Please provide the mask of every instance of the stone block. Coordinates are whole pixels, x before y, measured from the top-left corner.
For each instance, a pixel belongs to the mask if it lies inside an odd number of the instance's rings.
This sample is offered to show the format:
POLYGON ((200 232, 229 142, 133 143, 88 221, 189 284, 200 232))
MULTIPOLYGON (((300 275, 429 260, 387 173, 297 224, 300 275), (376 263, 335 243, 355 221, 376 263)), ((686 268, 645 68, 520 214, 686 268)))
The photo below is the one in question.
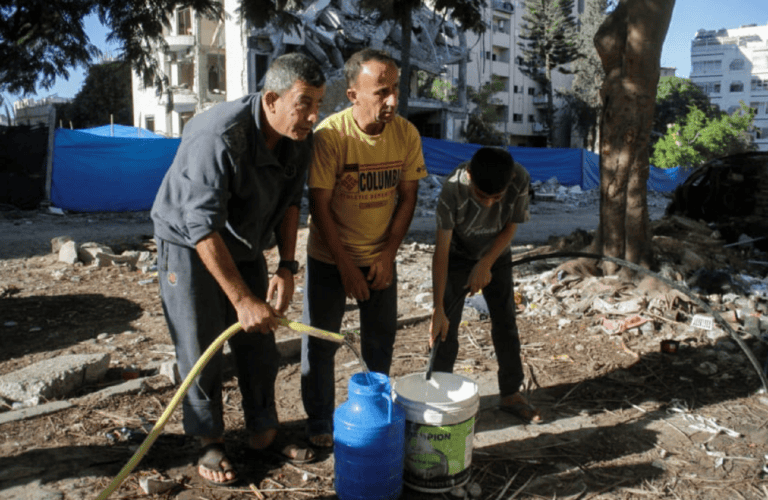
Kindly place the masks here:
POLYGON ((59 255, 58 260, 65 263, 70 264, 74 264, 79 261, 77 249, 75 241, 67 241, 61 245, 59 251, 59 255))
POLYGON ((0 377, 0 395, 14 401, 26 401, 38 396, 48 400, 64 398, 72 394, 84 385, 96 383, 104 377, 109 366, 110 356, 107 352, 99 354, 90 354, 61 356, 39 362, 17 371, 6 374, 0 377))

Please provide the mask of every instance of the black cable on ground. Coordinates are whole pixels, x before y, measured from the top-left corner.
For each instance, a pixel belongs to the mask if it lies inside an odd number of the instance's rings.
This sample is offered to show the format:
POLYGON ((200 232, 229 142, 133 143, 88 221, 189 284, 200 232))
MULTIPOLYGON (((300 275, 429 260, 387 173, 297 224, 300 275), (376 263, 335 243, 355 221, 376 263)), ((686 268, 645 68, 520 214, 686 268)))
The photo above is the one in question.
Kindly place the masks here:
POLYGON ((690 298, 697 305, 713 317, 742 349, 757 372, 763 386, 764 391, 768 392, 768 379, 759 362, 749 347, 723 317, 697 296, 692 293, 688 288, 683 286, 641 266, 622 259, 592 253, 568 251, 525 257, 512 262, 513 267, 535 261, 556 258, 583 258, 609 261, 635 271, 648 275, 681 292, 690 298))

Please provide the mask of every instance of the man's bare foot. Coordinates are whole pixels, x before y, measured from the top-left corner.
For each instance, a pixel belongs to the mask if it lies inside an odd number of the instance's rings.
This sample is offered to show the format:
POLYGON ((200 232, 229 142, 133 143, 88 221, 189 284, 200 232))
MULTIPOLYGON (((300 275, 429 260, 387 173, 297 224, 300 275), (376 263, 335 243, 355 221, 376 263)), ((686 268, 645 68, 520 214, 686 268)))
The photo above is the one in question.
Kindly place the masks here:
POLYGON ((259 451, 267 451, 272 453, 295 464, 301 464, 310 462, 314 460, 315 456, 312 450, 306 447, 303 447, 296 443, 290 442, 284 439, 278 439, 278 430, 274 428, 260 433, 251 433, 249 437, 249 446, 253 449, 259 451))
POLYGON ((315 435, 309 437, 309 440, 312 445, 317 448, 332 448, 334 444, 333 435, 329 433, 315 435))
POLYGON ((227 456, 222 438, 201 438, 202 454, 198 461, 198 473, 202 479, 211 485, 218 486, 229 485, 235 483, 238 479, 237 474, 231 462, 227 456))

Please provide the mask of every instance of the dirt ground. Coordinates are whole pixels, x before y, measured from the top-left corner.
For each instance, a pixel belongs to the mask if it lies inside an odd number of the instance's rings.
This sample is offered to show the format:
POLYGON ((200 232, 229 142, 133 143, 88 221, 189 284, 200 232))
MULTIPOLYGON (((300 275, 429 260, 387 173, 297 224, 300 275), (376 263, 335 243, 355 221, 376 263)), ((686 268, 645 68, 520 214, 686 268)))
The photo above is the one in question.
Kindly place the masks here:
MULTIPOLYGON (((674 356, 649 347, 640 333, 612 336, 596 333, 591 319, 575 318, 563 326, 558 316, 520 316, 519 321, 530 398, 541 408, 546 422, 577 423, 561 433, 544 432, 525 439, 475 448, 470 483, 480 487, 478 498, 663 499, 768 499, 768 398, 760 393, 761 381, 747 363, 720 363, 716 377, 692 369, 717 346, 700 335, 674 356), (694 413, 737 433, 713 432, 681 425, 679 416, 694 413)), ((64 217, 37 212, 0 211, 0 335, 0 375, 64 354, 110 352, 112 362, 105 381, 97 387, 87 387, 66 411, 0 425, 0 498, 93 499, 118 473, 171 400, 176 390, 164 376, 155 375, 158 364, 173 357, 153 273, 122 266, 99 267, 62 264, 50 250, 50 238, 63 235, 110 245, 116 254, 124 250, 154 250, 147 214, 70 214, 64 217), (133 375, 148 376, 144 389, 138 393, 94 401, 88 394, 133 375)), ((269 456, 255 456, 243 448, 242 417, 235 377, 228 378, 225 388, 226 440, 244 483, 238 488, 210 488, 195 474, 196 444, 182 433, 180 411, 175 412, 153 448, 112 498, 129 499, 147 496, 139 489, 139 478, 155 474, 176 481, 179 486, 154 498, 226 500, 259 497, 247 486, 252 483, 268 499, 334 498, 332 455, 322 454, 313 464, 294 466, 269 456)), ((420 293, 429 292, 432 245, 427 231, 416 231, 405 242, 398 258, 401 318, 423 317, 428 311, 415 302, 420 293)), ((457 370, 470 377, 496 372, 487 318, 469 313, 461 328, 461 344, 457 370)), ((283 361, 277 382, 278 410, 284 432, 301 438, 305 417, 299 394, 299 364, 295 358, 283 361)), ((416 321, 399 330, 392 374, 393 379, 426 369, 428 321, 416 321)), ((361 368, 348 348, 337 354, 337 403, 346 401, 347 380, 361 368)), ((489 422, 514 427, 522 423, 482 403, 477 427, 489 422)), ((555 266, 543 264, 515 268, 515 279, 529 279, 555 266)), ((402 499, 457 498, 450 493, 427 494, 405 489, 402 499)), ((288 316, 298 320, 301 307, 300 287, 288 316)), ((353 307, 345 318, 346 329, 357 325, 353 307)), ((11 402, 0 400, 0 412, 9 411, 11 402)), ((765 352, 759 344, 752 344, 763 360, 765 352)), ((303 227, 299 244, 302 249, 307 233, 303 227)), ((294 334, 283 328, 277 337, 294 334)), ((296 284, 303 284, 303 267, 296 284)), ((277 256, 270 252, 272 270, 277 256)))

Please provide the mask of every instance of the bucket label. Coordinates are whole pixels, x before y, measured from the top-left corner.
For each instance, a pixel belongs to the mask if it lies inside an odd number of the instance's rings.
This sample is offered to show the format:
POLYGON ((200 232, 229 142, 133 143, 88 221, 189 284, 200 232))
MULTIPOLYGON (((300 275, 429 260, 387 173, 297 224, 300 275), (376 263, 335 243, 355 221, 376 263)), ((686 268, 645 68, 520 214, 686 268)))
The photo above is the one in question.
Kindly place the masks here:
POLYGON ((436 487, 460 485, 462 480, 466 481, 472 456, 472 446, 475 417, 471 418, 465 421, 454 425, 436 426, 427 425, 406 420, 405 439, 405 468, 404 472, 407 484, 428 488, 432 486, 436 487))

